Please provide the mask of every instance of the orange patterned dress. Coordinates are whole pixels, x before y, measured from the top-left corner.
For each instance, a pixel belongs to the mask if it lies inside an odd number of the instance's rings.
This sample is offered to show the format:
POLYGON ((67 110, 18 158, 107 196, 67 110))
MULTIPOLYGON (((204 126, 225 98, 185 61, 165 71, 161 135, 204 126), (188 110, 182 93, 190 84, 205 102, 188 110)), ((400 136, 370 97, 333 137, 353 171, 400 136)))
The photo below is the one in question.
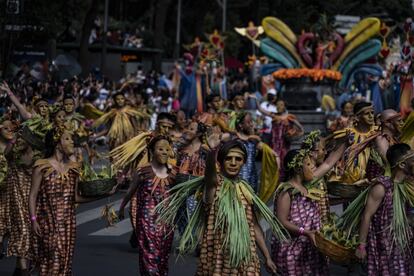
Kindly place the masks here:
POLYGON ((9 256, 14 256, 29 259, 33 259, 35 255, 32 239, 34 235, 31 230, 31 225, 28 206, 29 204, 29 195, 31 187, 32 168, 21 165, 12 165, 10 167, 7 179, 7 184, 9 203, 9 224, 10 234, 8 243, 7 254, 9 256))
POLYGON ((75 211, 75 189, 79 175, 79 167, 78 163, 70 163, 67 173, 61 173, 57 172, 46 158, 35 162, 34 168, 40 167, 43 176, 37 200, 37 219, 41 229, 42 236, 39 240, 39 251, 38 255, 40 266, 40 276, 61 276, 72 275, 72 265, 74 250, 76 230, 75 211))
POLYGON ((0 152, 0 207, 0 237, 1 237, 5 236, 8 232, 8 220, 9 216, 8 211, 9 211, 8 204, 8 195, 6 187, 7 161, 4 154, 0 152))
MULTIPOLYGON (((197 273, 196 275, 203 276, 207 276, 211 275, 216 276, 233 276, 237 275, 256 276, 260 275, 260 262, 257 253, 255 233, 253 217, 254 213, 253 206, 248 203, 248 201, 242 193, 241 198, 243 206, 244 206, 249 227, 251 244, 250 247, 252 258, 249 262, 235 268, 231 266, 228 252, 222 247, 224 234, 219 236, 217 229, 215 229, 215 222, 218 211, 218 202, 217 197, 222 187, 222 178, 218 183, 215 194, 215 199, 211 206, 208 207, 207 212, 207 227, 205 228, 201 245, 201 249, 197 273)), ((221 231, 225 231, 225 229, 221 229, 221 231)))

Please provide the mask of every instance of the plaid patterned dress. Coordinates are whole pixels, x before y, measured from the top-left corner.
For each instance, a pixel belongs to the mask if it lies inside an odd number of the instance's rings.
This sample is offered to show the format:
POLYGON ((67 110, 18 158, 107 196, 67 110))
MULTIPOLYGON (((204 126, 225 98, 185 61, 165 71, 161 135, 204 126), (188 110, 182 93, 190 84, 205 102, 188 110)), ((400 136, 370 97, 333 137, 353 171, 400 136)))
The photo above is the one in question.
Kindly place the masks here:
POLYGON ((40 276, 72 276, 72 265, 76 233, 75 208, 75 189, 79 174, 77 163, 72 163, 66 173, 62 174, 56 171, 49 162, 49 160, 43 159, 35 163, 34 168, 38 167, 41 169, 43 176, 38 195, 37 202, 37 219, 41 229, 42 237, 39 238, 39 251, 38 255, 40 266, 40 276))
POLYGON ((392 246, 393 238, 389 230, 393 216, 393 189, 394 185, 392 181, 389 177, 382 177, 377 178, 378 184, 384 185, 385 191, 385 195, 381 204, 372 218, 369 229, 367 240, 368 270, 368 275, 412 275, 411 260, 410 252, 404 252, 397 246, 392 246))
MULTIPOLYGON (((272 258, 276 265, 279 273, 283 275, 295 276, 300 275, 328 275, 328 265, 327 258, 320 253, 307 236, 296 236, 292 234, 291 239, 286 242, 281 242, 273 237, 272 244, 272 258)), ((291 202, 289 220, 299 227, 303 227, 307 230, 319 230, 321 226, 320 208, 318 202, 303 196, 300 192, 293 194, 294 189, 292 186, 285 189, 279 186, 280 191, 286 191, 290 194, 291 202)), ((280 193, 275 196, 275 216, 277 212, 277 199, 280 193)), ((290 186, 290 183, 282 183, 281 185, 290 186)))
POLYGON ((165 225, 161 225, 156 223, 158 216, 154 211, 156 206, 169 195, 168 189, 173 185, 176 173, 174 169, 170 169, 168 178, 160 178, 155 175, 151 165, 139 168, 138 175, 141 180, 137 190, 136 230, 138 241, 140 275, 168 275, 168 261, 173 239, 173 230, 169 227, 165 225))

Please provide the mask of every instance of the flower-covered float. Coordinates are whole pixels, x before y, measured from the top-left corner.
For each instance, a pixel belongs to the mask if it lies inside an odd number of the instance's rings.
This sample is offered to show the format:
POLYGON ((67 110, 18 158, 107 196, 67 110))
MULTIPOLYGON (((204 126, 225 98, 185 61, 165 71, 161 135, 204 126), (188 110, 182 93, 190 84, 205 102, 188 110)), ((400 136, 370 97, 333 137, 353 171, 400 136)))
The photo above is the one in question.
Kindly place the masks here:
POLYGON ((262 20, 262 27, 267 37, 258 40, 247 37, 253 41, 265 55, 275 62, 262 67, 262 75, 272 74, 274 78, 282 83, 283 98, 287 100, 291 108, 304 109, 313 109, 320 106, 321 98, 325 95, 333 96, 339 88, 346 88, 356 71, 374 71, 378 75, 381 71, 376 64, 367 64, 366 61, 375 56, 381 51, 382 45, 381 41, 375 37, 380 36, 381 24, 379 19, 370 17, 362 20, 357 24, 344 36, 336 32, 325 16, 322 16, 319 22, 312 27, 311 31, 296 35, 284 22, 274 17, 267 17, 262 20))

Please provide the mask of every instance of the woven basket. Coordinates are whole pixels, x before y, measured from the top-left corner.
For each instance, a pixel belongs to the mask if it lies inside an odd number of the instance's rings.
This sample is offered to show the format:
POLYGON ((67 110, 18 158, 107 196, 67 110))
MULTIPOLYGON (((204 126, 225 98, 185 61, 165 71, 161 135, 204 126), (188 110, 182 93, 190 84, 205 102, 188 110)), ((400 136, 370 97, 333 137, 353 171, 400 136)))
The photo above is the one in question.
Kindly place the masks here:
POLYGON ((362 186, 352 185, 348 184, 344 184, 337 182, 328 182, 327 184, 328 194, 331 195, 341 198, 352 199, 356 198, 366 187, 362 186))
POLYGON ((178 184, 179 184, 193 179, 198 177, 199 176, 195 176, 190 174, 177 174, 175 180, 177 185, 178 184))
POLYGON ((101 196, 109 193, 112 189, 117 183, 116 179, 114 178, 110 178, 106 179, 99 179, 90 181, 80 182, 79 184, 79 188, 82 196, 89 197, 101 196))
POLYGON ((38 150, 42 150, 46 147, 42 138, 31 131, 29 127, 25 126, 21 129, 21 137, 29 144, 34 148, 38 150))
POLYGON ((330 260, 336 263, 341 264, 347 264, 351 263, 354 259, 354 250, 351 248, 347 248, 332 241, 325 238, 321 233, 317 232, 315 236, 316 238, 316 246, 321 253, 330 258, 330 260))

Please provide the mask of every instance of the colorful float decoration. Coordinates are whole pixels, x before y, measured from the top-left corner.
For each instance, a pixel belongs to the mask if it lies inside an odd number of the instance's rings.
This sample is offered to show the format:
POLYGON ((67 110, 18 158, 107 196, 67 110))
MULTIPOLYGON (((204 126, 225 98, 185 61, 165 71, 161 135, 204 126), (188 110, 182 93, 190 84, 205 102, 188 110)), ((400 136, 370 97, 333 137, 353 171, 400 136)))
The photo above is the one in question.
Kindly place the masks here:
POLYGON ((412 110, 411 106, 411 102, 414 97, 414 89, 413 80, 414 70, 413 66, 414 54, 414 23, 411 18, 407 18, 404 24, 403 28, 405 37, 405 41, 401 47, 400 56, 400 61, 396 64, 394 64, 394 68, 395 73, 399 76, 400 88, 399 94, 400 98, 399 106, 401 114, 406 118, 412 110))
MULTIPOLYGON (((310 31, 297 35, 280 19, 273 17, 263 18, 262 25, 266 37, 256 41, 250 36, 245 36, 256 44, 265 55, 272 59, 275 63, 267 65, 262 72, 273 73, 273 77, 284 85, 284 92, 285 99, 291 93, 296 94, 291 96, 295 98, 300 97, 297 92, 307 93, 312 92, 319 103, 323 95, 333 95, 338 87, 347 87, 356 70, 365 70, 364 66, 379 75, 379 67, 374 64, 363 64, 369 59, 378 55, 382 48, 382 42, 375 38, 380 35, 381 23, 378 18, 365 18, 352 28, 344 37, 337 33, 324 15, 319 22, 312 27, 310 31)), ((315 103, 307 103, 313 107, 315 103)))
POLYGON ((191 44, 183 45, 187 52, 182 56, 185 64, 185 70, 177 69, 174 76, 174 80, 179 96, 181 107, 187 114, 192 115, 195 111, 201 114, 204 110, 205 106, 204 98, 214 90, 227 100, 227 93, 225 86, 224 50, 226 37, 221 35, 216 29, 211 33, 205 33, 207 41, 203 41, 197 36, 191 44))

